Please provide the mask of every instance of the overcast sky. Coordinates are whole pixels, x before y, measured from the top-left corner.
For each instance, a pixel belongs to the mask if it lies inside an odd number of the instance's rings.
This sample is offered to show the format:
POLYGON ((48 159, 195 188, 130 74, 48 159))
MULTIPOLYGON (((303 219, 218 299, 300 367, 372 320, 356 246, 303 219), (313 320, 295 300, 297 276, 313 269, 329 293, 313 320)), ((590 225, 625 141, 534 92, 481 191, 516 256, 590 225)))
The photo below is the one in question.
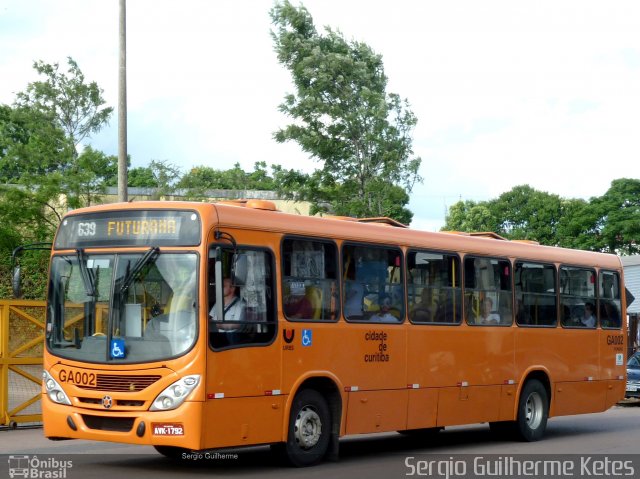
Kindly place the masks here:
MULTIPOLYGON (((521 183, 568 198, 588 198, 604 194, 613 179, 623 177, 640 178, 640 1, 551 1, 305 0, 318 28, 327 25, 340 30, 346 38, 365 42, 383 56, 389 91, 408 99, 419 121, 414 133, 414 152, 422 158, 423 184, 415 186, 409 206, 414 213, 413 227, 435 231, 443 225, 446 208, 460 199, 489 200, 521 183)), ((258 160, 311 171, 315 163, 293 143, 282 145, 272 140, 272 133, 288 121, 276 109, 286 93, 293 92, 288 72, 277 62, 270 36, 270 1, 131 0, 127 1, 128 149, 134 166, 145 166, 152 160, 167 160, 182 167, 184 173, 197 164, 225 170, 238 161, 246 171, 258 160)), ((0 0, 0 103, 13 103, 16 93, 38 78, 32 66, 34 60, 64 64, 68 55, 76 60, 87 78, 102 86, 108 105, 117 106, 118 50, 118 0, 0 0)), ((108 154, 117 154, 117 114, 108 127, 88 142, 108 154)))

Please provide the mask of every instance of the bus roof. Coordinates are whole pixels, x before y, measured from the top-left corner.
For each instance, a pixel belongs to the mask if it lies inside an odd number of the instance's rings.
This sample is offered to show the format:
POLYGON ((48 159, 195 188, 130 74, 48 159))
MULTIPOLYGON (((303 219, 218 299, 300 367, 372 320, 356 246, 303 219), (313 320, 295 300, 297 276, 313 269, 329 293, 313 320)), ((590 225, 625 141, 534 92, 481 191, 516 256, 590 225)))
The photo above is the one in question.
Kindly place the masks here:
POLYGON ((503 257, 514 257, 519 259, 578 265, 587 265, 616 270, 622 269, 619 257, 615 255, 540 245, 530 241, 510 241, 494 233, 455 234, 455 232, 430 232, 411 229, 393 220, 377 218, 365 219, 293 215, 276 210, 261 200, 255 203, 243 200, 235 202, 223 202, 215 203, 172 201, 147 201, 101 205, 74 210, 69 215, 93 212, 138 209, 189 209, 197 211, 204 221, 217 223, 221 227, 270 231, 286 234, 309 236, 328 239, 338 239, 361 242, 370 242, 391 245, 426 248, 439 251, 447 251, 503 257))

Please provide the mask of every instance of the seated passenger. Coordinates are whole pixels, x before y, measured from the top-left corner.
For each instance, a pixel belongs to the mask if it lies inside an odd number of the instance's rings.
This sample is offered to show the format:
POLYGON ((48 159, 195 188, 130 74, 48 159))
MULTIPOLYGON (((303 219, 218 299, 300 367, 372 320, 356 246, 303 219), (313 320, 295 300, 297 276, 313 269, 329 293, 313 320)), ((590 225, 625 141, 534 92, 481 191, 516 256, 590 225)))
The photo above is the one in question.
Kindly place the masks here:
POLYGON ((495 325, 500 323, 500 317, 498 313, 493 310, 493 302, 491 298, 485 297, 481 304, 480 315, 476 319, 476 324, 491 325, 495 325))
POLYGON ((287 318, 292 319, 312 319, 314 311, 312 304, 304 293, 300 294, 292 293, 285 297, 284 311, 287 318))
POLYGON ((430 291, 428 288, 423 288, 421 295, 421 299, 420 303, 416 303, 411 314, 412 320, 416 322, 428 322, 432 321, 433 316, 431 304, 430 291))
POLYGON ((214 322, 218 332, 227 333, 239 332, 242 328, 241 322, 245 321, 246 307, 246 302, 237 295, 237 288, 232 283, 231 278, 224 278, 223 283, 223 311, 224 315, 222 319, 217 317, 217 301, 209 312, 210 321, 214 322))
POLYGON ((391 313, 391 299, 387 296, 383 298, 379 311, 372 315, 369 320, 372 322, 397 322, 400 320, 391 313))
POLYGON ((592 303, 585 303, 584 310, 584 314, 583 318, 581 318, 580 322, 580 326, 591 328, 595 327, 596 323, 596 319, 594 315, 594 307, 592 303))
POLYGON ((601 308, 601 323, 603 327, 610 328, 620 328, 620 317, 618 309, 616 305, 608 301, 604 300, 602 304, 603 304, 603 308, 601 308))

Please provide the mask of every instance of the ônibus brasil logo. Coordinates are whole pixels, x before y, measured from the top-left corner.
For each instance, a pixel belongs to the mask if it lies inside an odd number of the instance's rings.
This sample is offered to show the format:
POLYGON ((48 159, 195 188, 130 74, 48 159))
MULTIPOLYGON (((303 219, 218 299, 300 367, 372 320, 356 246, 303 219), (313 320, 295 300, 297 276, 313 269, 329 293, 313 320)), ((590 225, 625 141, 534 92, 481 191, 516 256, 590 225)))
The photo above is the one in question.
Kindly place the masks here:
POLYGON ((9 477, 12 478, 18 477, 44 479, 63 479, 67 478, 67 470, 73 467, 72 460, 63 460, 52 457, 44 459, 37 456, 19 455, 10 455, 8 458, 9 472, 9 477))

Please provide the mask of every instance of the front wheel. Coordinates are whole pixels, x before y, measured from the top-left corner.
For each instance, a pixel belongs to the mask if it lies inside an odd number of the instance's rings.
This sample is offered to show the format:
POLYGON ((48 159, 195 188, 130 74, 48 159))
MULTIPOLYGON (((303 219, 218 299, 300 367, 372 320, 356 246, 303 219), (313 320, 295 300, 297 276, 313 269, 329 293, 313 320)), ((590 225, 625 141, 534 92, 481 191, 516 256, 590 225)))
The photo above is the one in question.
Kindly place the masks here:
POLYGON ((540 381, 533 379, 528 381, 524 386, 519 399, 517 420, 515 425, 516 433, 519 439, 529 442, 536 441, 542 438, 545 431, 548 417, 549 407, 548 395, 545 387, 540 381))
POLYGON ((327 452, 328 448, 331 430, 331 414, 326 401, 322 395, 315 390, 307 389, 298 393, 294 400, 291 408, 287 440, 282 449, 286 460, 292 465, 299 467, 303 467, 316 464, 322 460, 327 452))

